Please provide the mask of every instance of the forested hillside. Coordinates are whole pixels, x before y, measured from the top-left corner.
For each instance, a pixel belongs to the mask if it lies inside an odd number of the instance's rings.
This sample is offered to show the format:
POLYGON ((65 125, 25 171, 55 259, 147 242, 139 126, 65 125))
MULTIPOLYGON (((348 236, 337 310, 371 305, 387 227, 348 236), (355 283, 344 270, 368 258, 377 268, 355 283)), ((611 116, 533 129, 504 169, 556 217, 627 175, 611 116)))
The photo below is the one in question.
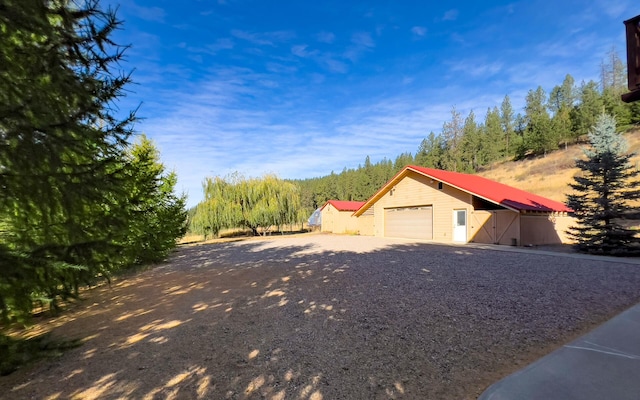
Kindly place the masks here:
POLYGON ((626 91, 626 75, 625 66, 613 48, 602 63, 600 82, 592 81, 577 83, 569 73, 562 82, 551 89, 548 94, 541 86, 529 91, 524 100, 525 106, 521 112, 514 111, 508 94, 500 104, 486 110, 481 118, 473 110, 465 117, 452 106, 450 119, 444 122, 441 132, 430 132, 419 145, 415 153, 403 153, 394 160, 385 159, 372 163, 368 156, 357 169, 344 169, 339 173, 333 172, 327 176, 296 181, 301 186, 302 206, 312 211, 330 199, 351 200, 366 200, 397 172, 408 164, 468 173, 477 173, 564 202, 564 194, 550 188, 547 182, 536 187, 535 182, 530 182, 533 176, 543 177, 560 169, 568 171, 573 167, 573 160, 581 155, 579 149, 569 150, 575 144, 582 142, 600 114, 607 113, 616 117, 618 131, 627 131, 640 124, 640 102, 627 104, 621 101, 620 95, 626 91), (510 170, 517 168, 520 172, 501 175, 492 173, 496 164, 523 160, 523 165, 539 158, 548 159, 541 174, 534 174, 513 164, 507 164, 510 170), (568 150, 567 154, 552 156, 551 153, 559 149, 568 150))

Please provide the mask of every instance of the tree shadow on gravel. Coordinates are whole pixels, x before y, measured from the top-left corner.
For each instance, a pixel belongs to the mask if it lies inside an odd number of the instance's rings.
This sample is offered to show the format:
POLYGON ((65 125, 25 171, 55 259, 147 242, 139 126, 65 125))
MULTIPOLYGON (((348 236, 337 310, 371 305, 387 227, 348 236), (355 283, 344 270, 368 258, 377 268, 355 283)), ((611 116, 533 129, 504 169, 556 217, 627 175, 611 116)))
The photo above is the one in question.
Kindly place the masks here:
POLYGON ((141 398, 249 399, 420 398, 475 398, 488 385, 639 301, 640 269, 635 266, 539 255, 388 241, 370 251, 357 250, 367 237, 334 237, 341 245, 327 249, 313 243, 321 237, 271 239, 182 247, 169 262, 125 280, 91 291, 81 305, 56 319, 44 320, 36 327, 64 340, 79 339, 84 344, 53 361, 45 361, 0 379, 0 398, 141 398))

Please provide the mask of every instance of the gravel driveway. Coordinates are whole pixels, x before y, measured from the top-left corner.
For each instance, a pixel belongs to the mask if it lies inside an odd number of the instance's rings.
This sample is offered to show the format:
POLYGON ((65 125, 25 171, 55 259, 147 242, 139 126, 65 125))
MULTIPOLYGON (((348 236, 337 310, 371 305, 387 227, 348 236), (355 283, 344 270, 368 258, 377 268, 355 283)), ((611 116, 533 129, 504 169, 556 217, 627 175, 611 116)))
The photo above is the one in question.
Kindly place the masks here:
POLYGON ((640 301, 640 266, 592 259, 578 259, 557 255, 486 250, 368 237, 313 234, 182 247, 166 264, 87 293, 83 302, 58 318, 40 322, 34 329, 51 330, 56 338, 83 338, 84 344, 53 360, 44 361, 0 379, 0 397, 8 399, 36 398, 121 399, 472 399, 477 397, 487 386, 640 301))

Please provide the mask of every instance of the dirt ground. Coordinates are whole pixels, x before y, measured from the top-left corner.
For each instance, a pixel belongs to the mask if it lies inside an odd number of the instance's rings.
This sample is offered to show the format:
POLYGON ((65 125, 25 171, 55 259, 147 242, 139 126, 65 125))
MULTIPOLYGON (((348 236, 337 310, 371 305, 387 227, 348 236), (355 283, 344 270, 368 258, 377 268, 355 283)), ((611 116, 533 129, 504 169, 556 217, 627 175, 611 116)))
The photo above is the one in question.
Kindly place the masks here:
POLYGON ((30 333, 50 332, 58 339, 82 339, 83 344, 55 359, 44 360, 0 378, 0 398, 5 399, 375 399, 474 399, 490 384, 587 331, 640 300, 640 265, 535 253, 517 253, 368 237, 313 234, 278 238, 256 239, 181 247, 168 262, 134 276, 87 292, 84 300, 59 317, 38 321, 30 333))

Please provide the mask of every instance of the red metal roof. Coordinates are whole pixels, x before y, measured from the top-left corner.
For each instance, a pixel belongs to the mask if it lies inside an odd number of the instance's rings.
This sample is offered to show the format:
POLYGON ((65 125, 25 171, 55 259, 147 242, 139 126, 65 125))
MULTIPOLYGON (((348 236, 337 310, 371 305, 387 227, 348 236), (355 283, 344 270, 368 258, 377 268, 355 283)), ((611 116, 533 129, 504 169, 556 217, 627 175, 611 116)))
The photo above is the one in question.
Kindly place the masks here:
POLYGON ((330 204, 339 211, 356 211, 366 203, 363 201, 347 201, 333 200, 329 200, 323 205, 322 209, 328 204, 330 204))
POLYGON ((565 204, 491 180, 479 176, 455 172, 434 169, 416 166, 407 166, 404 170, 411 170, 467 192, 476 196, 500 205, 519 211, 567 212, 573 212, 565 204))

